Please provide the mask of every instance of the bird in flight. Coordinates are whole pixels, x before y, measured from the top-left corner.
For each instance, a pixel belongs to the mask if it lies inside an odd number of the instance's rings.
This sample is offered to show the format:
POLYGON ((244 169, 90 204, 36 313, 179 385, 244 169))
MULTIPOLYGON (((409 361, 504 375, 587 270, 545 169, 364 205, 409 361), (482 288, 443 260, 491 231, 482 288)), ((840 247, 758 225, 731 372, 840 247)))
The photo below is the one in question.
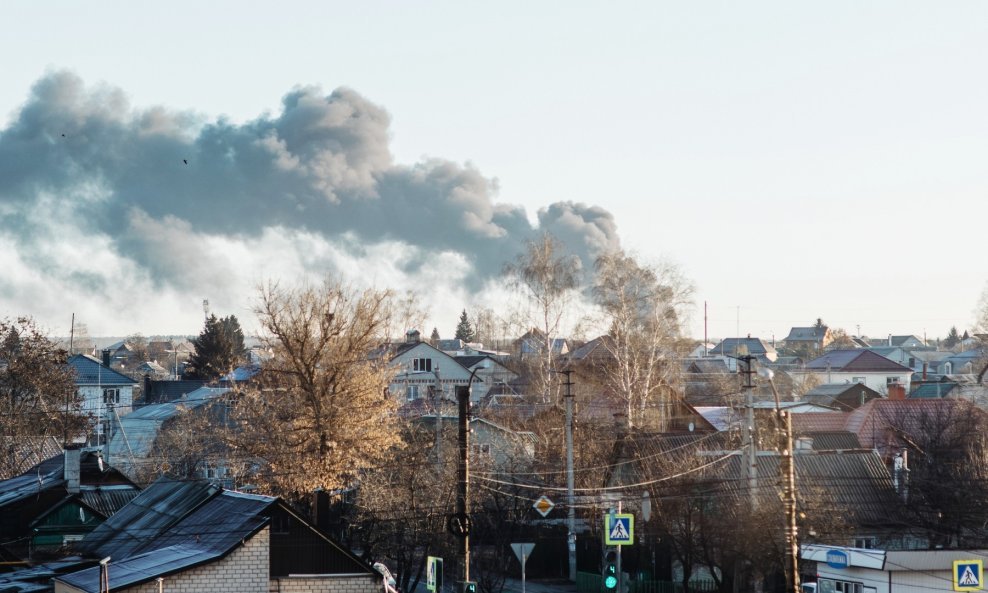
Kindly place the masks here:
POLYGON ((183 163, 187 165, 188 163, 187 159, 183 159, 183 163))

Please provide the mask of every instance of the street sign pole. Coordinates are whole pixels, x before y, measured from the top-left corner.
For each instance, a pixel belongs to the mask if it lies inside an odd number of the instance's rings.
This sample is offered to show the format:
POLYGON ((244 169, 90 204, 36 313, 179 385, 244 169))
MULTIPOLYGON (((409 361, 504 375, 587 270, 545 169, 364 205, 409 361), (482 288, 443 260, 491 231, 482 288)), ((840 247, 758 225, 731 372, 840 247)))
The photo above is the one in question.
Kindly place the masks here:
POLYGON ((516 556, 520 561, 522 569, 522 593, 525 593, 526 589, 526 565, 528 556, 530 555, 535 545, 534 543, 512 543, 511 547, 516 556))
MULTIPOLYGON (((624 590, 623 585, 622 553, 623 546, 619 545, 617 547, 617 568, 618 586, 617 590, 619 593, 623 593, 624 590)), ((617 514, 621 514, 622 510, 622 501, 618 500, 617 514)))

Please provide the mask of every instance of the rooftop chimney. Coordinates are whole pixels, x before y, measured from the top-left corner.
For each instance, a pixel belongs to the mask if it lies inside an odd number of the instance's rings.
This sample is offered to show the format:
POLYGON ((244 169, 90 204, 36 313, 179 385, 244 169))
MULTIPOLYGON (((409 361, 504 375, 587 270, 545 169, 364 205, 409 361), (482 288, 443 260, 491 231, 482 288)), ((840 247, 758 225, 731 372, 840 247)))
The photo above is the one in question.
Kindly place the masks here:
POLYGON ((111 353, 111 349, 104 349, 101 351, 102 355, 102 362, 103 366, 110 368, 111 353))
POLYGON ((421 336, 419 331, 415 329, 411 329, 406 332, 406 343, 417 343, 421 341, 421 336))
POLYGON ((80 468, 81 450, 78 448, 66 448, 63 453, 63 477, 66 483, 66 489, 71 495, 80 492, 81 466, 80 468))
POLYGON ((888 392, 888 400, 906 400, 905 386, 901 384, 897 383, 892 383, 887 386, 888 392))

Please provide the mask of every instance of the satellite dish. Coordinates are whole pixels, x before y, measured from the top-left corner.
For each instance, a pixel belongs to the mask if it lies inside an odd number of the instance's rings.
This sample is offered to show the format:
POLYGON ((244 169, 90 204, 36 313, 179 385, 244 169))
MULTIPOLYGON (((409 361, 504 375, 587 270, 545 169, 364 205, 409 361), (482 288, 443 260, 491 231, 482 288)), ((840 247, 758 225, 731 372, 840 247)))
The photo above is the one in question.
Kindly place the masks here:
POLYGON ((691 421, 688 425, 688 430, 689 432, 693 432, 695 428, 695 424, 692 422, 691 421))

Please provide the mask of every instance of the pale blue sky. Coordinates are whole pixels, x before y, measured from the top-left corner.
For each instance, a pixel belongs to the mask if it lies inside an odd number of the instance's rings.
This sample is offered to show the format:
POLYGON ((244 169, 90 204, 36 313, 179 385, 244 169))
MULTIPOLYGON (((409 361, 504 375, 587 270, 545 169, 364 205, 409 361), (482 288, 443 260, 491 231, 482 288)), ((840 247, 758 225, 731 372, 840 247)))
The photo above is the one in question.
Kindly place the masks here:
POLYGON ((690 331, 702 337, 702 302, 710 303, 712 337, 746 333, 782 339, 791 325, 809 325, 818 317, 852 332, 943 335, 952 324, 965 329, 988 275, 983 225, 988 189, 988 3, 868 2, 821 2, 333 2, 12 2, 4 5, 0 28, 4 83, 0 88, 0 117, 10 116, 25 100, 31 85, 49 70, 71 69, 89 85, 104 82, 124 90, 136 107, 160 105, 243 122, 279 108, 281 97, 295 85, 348 86, 390 112, 393 151, 398 162, 411 163, 428 156, 468 162, 500 182, 499 202, 523 204, 530 213, 559 199, 598 205, 614 213, 623 244, 647 257, 677 261, 697 286, 697 309, 690 331))

